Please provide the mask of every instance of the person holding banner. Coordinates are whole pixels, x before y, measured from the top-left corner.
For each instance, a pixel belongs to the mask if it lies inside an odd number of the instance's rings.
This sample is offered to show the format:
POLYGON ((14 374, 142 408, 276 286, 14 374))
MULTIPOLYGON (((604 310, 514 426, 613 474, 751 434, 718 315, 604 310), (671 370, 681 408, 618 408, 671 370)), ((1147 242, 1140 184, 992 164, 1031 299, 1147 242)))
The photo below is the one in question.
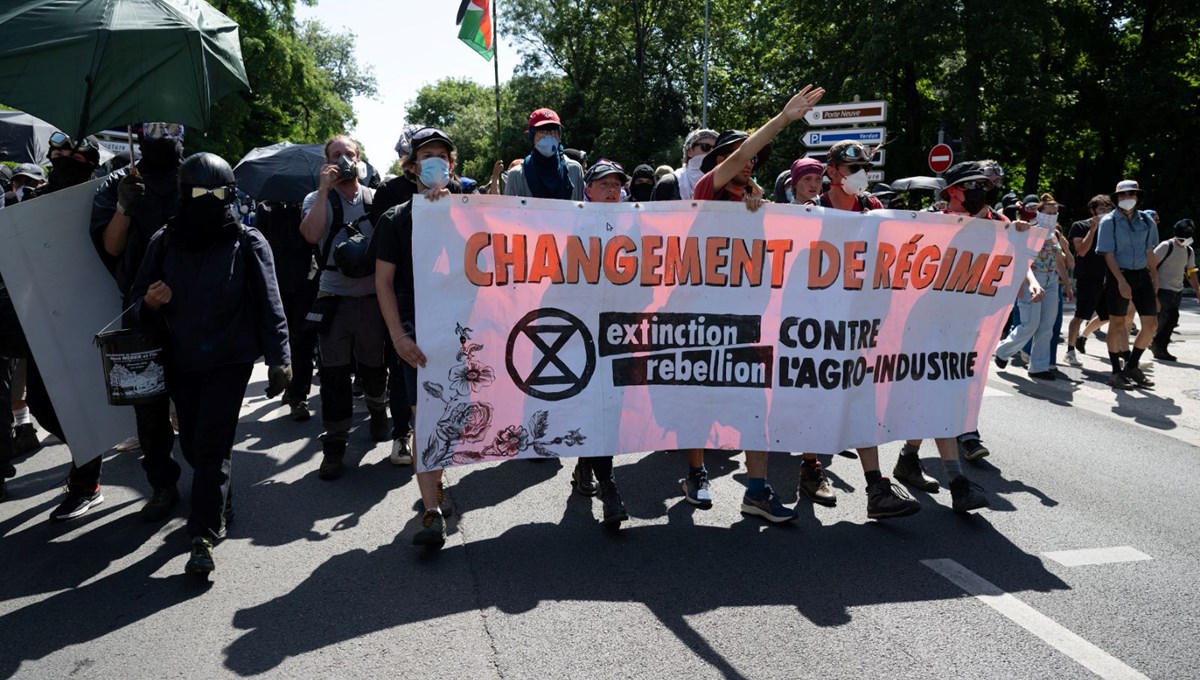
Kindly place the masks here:
POLYGON ((880 200, 866 191, 868 186, 867 173, 871 169, 870 159, 872 152, 859 142, 851 141, 839 141, 831 147, 828 153, 826 173, 830 180, 830 187, 818 197, 817 204, 823 207, 856 212, 884 209, 880 200))
MULTIPOLYGON (((718 136, 713 149, 704 157, 701 168, 705 173, 695 187, 694 200, 714 200, 743 201, 751 212, 758 210, 763 201, 762 192, 752 179, 753 171, 765 163, 771 142, 787 125, 802 118, 824 95, 825 89, 808 85, 795 95, 778 114, 752 134, 736 130, 726 130, 718 136)), ((742 513, 759 516, 771 522, 785 522, 795 520, 798 516, 795 510, 785 507, 767 482, 768 453, 764 451, 746 451, 747 485, 741 508, 742 513)), ((696 505, 711 505, 711 496, 703 460, 703 450, 688 450, 689 476, 680 482, 688 501, 696 505)))
MULTIPOLYGON (((412 200, 386 211, 378 223, 378 248, 374 282, 383 318, 396 355, 404 361, 403 372, 411 417, 415 419, 417 395, 417 368, 426 366, 426 358, 416 343, 414 285, 412 254, 412 200)), ((435 201, 451 193, 447 188, 454 166, 455 146, 448 136, 438 128, 426 127, 413 133, 411 154, 403 170, 415 178, 418 192, 427 200, 435 201)), ((412 544, 437 549, 444 545, 446 537, 445 516, 442 509, 444 500, 443 469, 422 471, 416 474, 424 507, 420 529, 414 536, 412 544)))
POLYGON ((232 515, 231 454, 244 396, 257 358, 263 355, 269 368, 268 399, 285 392, 291 375, 287 325, 269 244, 259 231, 241 225, 231 208, 236 200, 236 179, 227 161, 211 153, 197 153, 183 162, 179 170, 181 197, 179 213, 151 239, 131 292, 136 317, 145 326, 165 322, 167 337, 167 385, 178 410, 180 449, 193 470, 190 515, 186 526, 193 544, 185 572, 203 575, 215 570, 211 548, 223 538, 232 515))

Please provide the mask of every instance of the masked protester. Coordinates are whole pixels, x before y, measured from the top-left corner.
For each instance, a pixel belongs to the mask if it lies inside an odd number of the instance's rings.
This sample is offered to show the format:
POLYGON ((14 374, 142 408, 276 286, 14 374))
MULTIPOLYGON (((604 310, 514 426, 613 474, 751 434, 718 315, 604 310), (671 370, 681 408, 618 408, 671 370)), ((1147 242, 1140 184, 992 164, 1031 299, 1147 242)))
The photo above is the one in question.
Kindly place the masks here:
POLYGON ((1106 284, 1106 267, 1102 256, 1095 252, 1097 230, 1101 218, 1115 208, 1109 196, 1100 193, 1087 203, 1091 218, 1073 223, 1068 233, 1070 244, 1075 253, 1074 277, 1076 282, 1077 298, 1073 317, 1068 326, 1068 348, 1065 361, 1074 366, 1083 365, 1076 354, 1086 354, 1086 342, 1088 334, 1110 318, 1104 300, 1104 292, 1106 284), (1086 322, 1088 325, 1081 334, 1080 329, 1086 322), (1091 321, 1094 314, 1097 320, 1091 321))
POLYGON ((38 165, 31 163, 23 163, 18 165, 13 169, 11 182, 12 188, 5 196, 5 204, 13 204, 33 198, 37 195, 39 189, 47 182, 43 169, 38 165))
MULTIPOLYGON (((375 274, 375 285, 381 309, 394 350, 402 362, 410 415, 415 418, 417 390, 417 368, 426 366, 426 358, 416 341, 413 262, 412 257, 412 201, 388 210, 380 220, 378 234, 379 240, 375 274)), ((450 194, 446 187, 454 167, 455 145, 444 132, 435 128, 424 128, 413 134, 412 153, 404 170, 415 176, 420 197, 414 196, 413 200, 437 200, 450 194)), ((446 534, 445 515, 442 508, 444 502, 443 469, 420 472, 416 475, 423 503, 421 528, 414 536, 412 544, 436 549, 444 545, 446 534)), ((410 463, 413 451, 411 433, 404 445, 410 463)))
POLYGON ((1153 251, 1159 243, 1157 225, 1150 216, 1137 209, 1143 193, 1135 180, 1124 180, 1118 183, 1112 197, 1118 208, 1101 218, 1098 228, 1095 251, 1103 256, 1107 269, 1106 305, 1110 315, 1109 328, 1106 338, 1112 369, 1110 384, 1119 389, 1148 388, 1154 385, 1139 368, 1139 361, 1157 331, 1157 310, 1158 271, 1154 266, 1153 251), (1141 321, 1141 328, 1130 351, 1126 314, 1132 302, 1141 321))
POLYGON ((320 188, 304 198, 300 232, 309 243, 317 246, 321 272, 318 295, 308 319, 316 326, 321 357, 322 442, 323 459, 317 476, 326 481, 340 478, 353 417, 352 366, 360 379, 370 417, 369 432, 375 442, 390 440, 387 412, 384 323, 375 294, 373 228, 367 217, 375 192, 359 183, 361 161, 357 144, 347 136, 335 136, 324 147, 326 163, 320 170, 320 188))
MULTIPOLYGON (((655 185, 654 170, 648 165, 643 164, 636 167, 633 173, 629 186, 629 193, 628 200, 631 202, 646 202, 652 200, 651 196, 655 185)), ((585 176, 585 195, 587 181, 585 176)))
POLYGON ((681 166, 670 175, 664 176, 657 182, 651 200, 689 200, 693 198, 695 187, 705 172, 700 168, 705 156, 712 151, 718 135, 716 131, 708 129, 697 129, 690 132, 683 144, 681 166))
POLYGON ((526 133, 533 149, 518 169, 508 171, 505 195, 580 201, 584 200, 583 185, 583 170, 580 164, 566 156, 562 144, 562 125, 557 113, 545 107, 532 112, 529 118, 526 133))
POLYGON ((204 575, 214 570, 212 546, 223 538, 232 516, 231 454, 244 395, 257 357, 264 356, 269 367, 268 398, 284 392, 291 377, 287 327, 269 245, 258 231, 241 225, 232 209, 236 199, 236 180, 229 164, 214 154, 200 153, 189 157, 179 168, 180 205, 178 214, 152 238, 131 292, 138 323, 165 327, 167 340, 167 386, 177 407, 181 451, 194 472, 191 497, 192 507, 187 526, 193 544, 185 571, 204 575))
POLYGON ((830 188, 818 197, 817 204, 829 208, 861 212, 883 208, 883 204, 876 198, 867 193, 868 180, 867 175, 871 167, 870 160, 871 152, 863 145, 857 142, 845 141, 836 143, 829 151, 826 173, 830 180, 830 188))
MULTIPOLYGON (((382 183, 376 191, 371 205, 368 211, 372 224, 378 224, 380 217, 391 208, 409 201, 417 193, 416 177, 403 170, 400 174, 382 183)), ((407 125, 402 129, 400 138, 395 146, 401 168, 407 167, 412 151, 412 135, 425 126, 407 125)), ((461 179, 452 173, 450 182, 446 187, 453 193, 468 193, 461 185, 461 179)))
MULTIPOLYGON (((16 474, 11 462, 16 456, 29 452, 30 442, 35 450, 40 447, 35 428, 27 420, 30 414, 46 429, 62 441, 66 440, 38 367, 20 324, 11 298, 2 278, 0 278, 0 358, 0 417, 0 501, 6 496, 4 480, 16 474), (25 396, 24 422, 18 422, 14 429, 14 412, 7 406, 13 403, 13 363, 10 358, 25 361, 25 396)), ((36 191, 39 196, 82 183, 90 179, 99 162, 99 142, 92 136, 76 144, 64 133, 56 130, 49 138, 49 157, 52 169, 48 181, 36 191)), ((103 501, 97 489, 89 506, 103 501)), ((72 475, 87 477, 79 474, 73 468, 72 475)))
POLYGON ((1150 347, 1153 355, 1156 359, 1175 362, 1177 358, 1169 353, 1168 348, 1172 334, 1178 324, 1184 281, 1188 282, 1200 302, 1200 286, 1197 279, 1197 269, 1193 245, 1195 226, 1192 219, 1181 219, 1173 226, 1174 237, 1160 243, 1154 250, 1159 287, 1158 298, 1160 307, 1158 315, 1158 328, 1150 347))

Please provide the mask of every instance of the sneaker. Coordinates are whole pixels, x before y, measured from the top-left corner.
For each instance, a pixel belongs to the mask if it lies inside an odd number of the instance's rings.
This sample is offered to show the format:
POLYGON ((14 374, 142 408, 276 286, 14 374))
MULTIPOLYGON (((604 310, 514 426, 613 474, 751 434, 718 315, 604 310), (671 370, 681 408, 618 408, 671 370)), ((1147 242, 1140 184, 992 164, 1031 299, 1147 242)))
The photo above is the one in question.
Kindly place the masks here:
POLYGON ((950 489, 952 497, 952 507, 955 512, 963 513, 973 510, 987 507, 991 504, 982 487, 972 482, 962 475, 958 475, 950 484, 950 489))
POLYGON ((192 548, 190 557, 185 566, 185 573, 203 575, 208 575, 216 569, 212 553, 213 542, 204 537, 197 536, 192 539, 192 548))
POLYGON ((383 442, 391 439, 391 431, 388 422, 388 417, 386 408, 370 409, 369 431, 371 439, 376 442, 383 442))
POLYGON ((26 423, 21 425, 17 425, 13 432, 13 450, 17 458, 23 457, 32 453, 42 448, 42 444, 32 423, 26 423))
POLYGON ((867 486, 868 501, 867 508, 867 515, 869 519, 882 519, 908 516, 919 512, 921 508, 920 503, 907 494, 900 486, 896 485, 889 479, 885 477, 867 486))
POLYGON ((123 453, 139 449, 140 447, 140 442, 137 436, 128 438, 114 447, 115 452, 123 453))
POLYGON ((603 506, 603 515, 602 524, 612 526, 628 520, 629 518, 620 495, 614 481, 608 480, 599 484, 598 494, 603 506))
POLYGON ((299 422, 308 421, 311 417, 311 412, 306 401, 301 400, 290 404, 290 418, 294 421, 299 422))
POLYGON ((1155 383, 1147 377, 1140 367, 1134 366, 1128 366, 1122 371, 1126 376, 1139 387, 1146 388, 1154 387, 1155 383))
POLYGON ((1115 372, 1111 374, 1109 379, 1110 385, 1116 388, 1124 390, 1130 390, 1137 386, 1137 383, 1132 380, 1123 372, 1115 372))
POLYGON ((998 368, 1002 369, 1006 368, 1009 362, 1006 360, 1002 359, 997 356, 994 356, 994 362, 998 368))
POLYGON ((1023 350, 1019 352, 1019 356, 1022 363, 1027 366, 1030 362, 1030 355, 1023 350))
POLYGON ((679 480, 687 501, 691 504, 706 509, 712 507, 712 499, 710 483, 706 473, 703 469, 700 473, 690 474, 686 478, 679 480))
POLYGON ((422 527, 413 537, 413 546, 424 546, 436 549, 440 549, 444 544, 446 539, 446 529, 445 520, 441 512, 437 510, 426 510, 422 519, 422 527))
POLYGON ((969 439, 964 441, 959 441, 959 448, 961 455, 969 461, 977 461, 990 455, 990 450, 978 439, 969 439))
POLYGON ((1136 336, 1140 332, 1138 326, 1135 324, 1130 324, 1129 334, 1131 337, 1136 336))
POLYGON ((802 464, 799 477, 798 494, 807 496, 812 502, 829 507, 836 506, 837 498, 823 467, 818 465, 814 466, 802 464))
POLYGON ((1076 349, 1070 349, 1066 351, 1065 356, 1066 361, 1069 365, 1077 367, 1082 366, 1082 362, 1077 358, 1076 349))
POLYGON ((179 494, 175 486, 155 489, 150 499, 139 511, 139 516, 143 522, 161 522, 167 518, 171 510, 179 500, 179 494))
POLYGON ((318 475, 320 479, 329 481, 337 479, 341 476, 345 451, 345 444, 339 446, 326 446, 323 458, 319 468, 318 475))
POLYGON ((410 465, 414 462, 412 453, 414 440, 414 433, 410 430, 406 435, 394 440, 389 460, 394 465, 410 465))
POLYGON ((893 470, 894 478, 904 483, 926 492, 935 493, 939 491, 940 486, 937 480, 928 475, 924 470, 917 449, 904 445, 893 470))
POLYGON ((572 478, 571 485, 576 492, 584 496, 591 497, 597 495, 599 487, 596 482, 590 465, 584 458, 580 458, 577 462, 572 474, 572 478))
POLYGON ((1081 335, 1076 338, 1074 349, 1080 354, 1086 354, 1085 348, 1086 347, 1087 338, 1081 335))
POLYGON ((795 520, 798 516, 795 510, 787 508, 768 485, 763 491, 753 495, 748 492, 744 495, 741 508, 741 513, 760 516, 772 522, 779 523, 795 520))
POLYGON ((1165 348, 1161 348, 1158 344, 1152 342, 1148 348, 1155 359, 1174 362, 1178 361, 1177 357, 1169 353, 1165 348))
POLYGON ((94 493, 87 493, 68 491, 66 499, 50 514, 51 521, 63 521, 76 518, 84 514, 91 508, 102 503, 104 499, 98 487, 94 493))
POLYGON ((1053 381, 1057 379, 1055 372, 1047 370, 1048 371, 1032 372, 1027 375, 1031 378, 1049 381, 1053 381))
POLYGON ((223 541, 226 537, 228 528, 232 523, 234 516, 234 512, 232 502, 232 492, 225 501, 222 516, 222 520, 218 532, 217 541, 223 541))

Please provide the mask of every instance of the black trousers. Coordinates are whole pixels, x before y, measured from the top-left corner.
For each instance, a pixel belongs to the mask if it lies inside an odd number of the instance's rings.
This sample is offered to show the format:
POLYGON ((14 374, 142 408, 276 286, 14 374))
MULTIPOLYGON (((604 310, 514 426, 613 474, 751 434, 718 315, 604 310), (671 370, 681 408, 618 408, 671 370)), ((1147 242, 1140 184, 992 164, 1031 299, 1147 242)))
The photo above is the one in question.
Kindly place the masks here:
POLYGON ((390 411, 392 415, 392 439, 399 439, 407 435, 410 430, 410 403, 406 378, 402 364, 406 363, 397 354, 391 345, 385 349, 388 368, 387 387, 390 411))
POLYGON ((1166 350, 1171 340, 1171 336, 1178 324, 1180 307, 1184 291, 1172 291, 1161 288, 1158 291, 1158 299, 1160 307, 1157 315, 1158 325, 1153 341, 1161 350, 1166 350))
POLYGON ((315 280, 307 282, 296 291, 281 291, 281 296, 288 327, 291 359, 292 359, 292 379, 287 391, 287 403, 294 403, 307 400, 311 389, 314 367, 314 352, 317 340, 316 331, 305 331, 305 318, 311 309, 318 290, 318 282, 315 280))
POLYGON ((252 370, 253 364, 240 364, 201 371, 171 372, 169 383, 179 421, 181 449, 184 457, 193 469, 192 507, 187 526, 189 535, 205 537, 215 541, 220 537, 225 508, 230 499, 231 452, 235 437, 242 403, 252 370))

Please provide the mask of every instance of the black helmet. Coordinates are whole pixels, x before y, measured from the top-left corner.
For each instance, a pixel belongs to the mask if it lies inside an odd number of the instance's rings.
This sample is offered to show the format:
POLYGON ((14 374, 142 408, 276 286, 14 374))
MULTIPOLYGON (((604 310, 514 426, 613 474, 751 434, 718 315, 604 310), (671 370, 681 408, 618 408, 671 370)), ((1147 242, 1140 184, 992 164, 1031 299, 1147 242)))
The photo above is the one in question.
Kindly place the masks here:
POLYGON ((203 152, 192 155, 185 159, 179 169, 179 182, 181 186, 212 188, 226 186, 236 186, 236 180, 232 167, 222 158, 212 153, 203 152))
POLYGON ((1193 220, 1188 218, 1185 218, 1178 221, 1174 226, 1174 235, 1176 238, 1185 239, 1194 236, 1195 226, 1193 220))

